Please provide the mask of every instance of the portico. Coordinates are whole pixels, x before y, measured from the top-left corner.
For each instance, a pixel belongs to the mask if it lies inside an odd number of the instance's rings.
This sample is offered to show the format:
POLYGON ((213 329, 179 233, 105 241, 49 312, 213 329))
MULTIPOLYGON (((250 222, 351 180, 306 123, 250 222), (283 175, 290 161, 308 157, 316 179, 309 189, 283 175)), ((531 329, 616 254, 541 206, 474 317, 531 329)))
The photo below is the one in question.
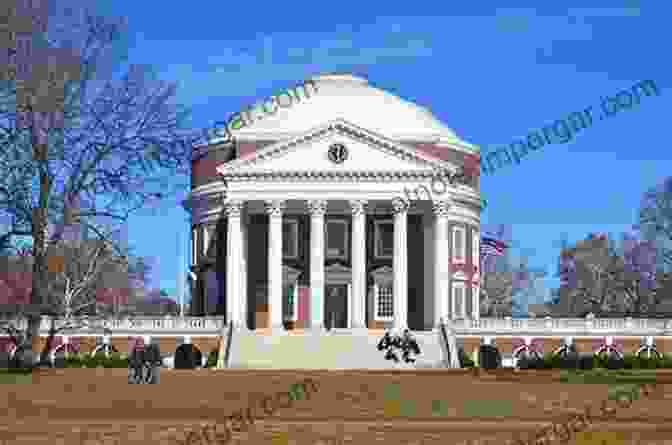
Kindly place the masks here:
POLYGON ((239 131, 237 147, 212 145, 205 148, 192 165, 192 192, 187 204, 193 218, 192 270, 198 275, 192 307, 196 315, 222 315, 240 329, 270 329, 275 333, 293 329, 357 329, 410 328, 416 330, 432 330, 442 318, 478 318, 480 195, 476 184, 450 184, 439 200, 402 200, 403 189, 430 185, 438 170, 455 172, 471 157, 479 155, 476 148, 463 142, 426 112, 368 85, 365 80, 345 75, 315 77, 319 92, 309 100, 239 131), (384 120, 362 111, 362 107, 383 107, 390 115, 384 120), (344 88, 353 90, 346 114, 342 97, 344 88), (402 127, 394 123, 395 111, 404 114, 402 127), (206 174, 206 160, 214 170, 206 174), (208 175, 214 179, 203 181, 198 178, 208 175), (406 135, 394 134, 405 127, 406 135), (388 97, 400 102, 399 108, 388 97))

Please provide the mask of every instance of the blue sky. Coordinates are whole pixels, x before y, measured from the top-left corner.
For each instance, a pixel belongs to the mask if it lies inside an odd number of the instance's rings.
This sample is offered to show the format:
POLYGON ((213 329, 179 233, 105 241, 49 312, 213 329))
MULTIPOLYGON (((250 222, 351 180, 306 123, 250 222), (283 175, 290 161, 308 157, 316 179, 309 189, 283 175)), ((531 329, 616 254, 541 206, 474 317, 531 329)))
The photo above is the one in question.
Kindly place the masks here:
MULTIPOLYGON (((587 7, 584 2, 540 8, 534 6, 510 8, 487 3, 475 8, 445 2, 343 2, 329 5, 301 2, 238 3, 205 0, 173 7, 164 2, 115 0, 104 5, 111 13, 127 16, 133 42, 128 60, 156 65, 163 79, 179 81, 178 101, 193 107, 193 124, 199 128, 226 118, 243 107, 292 86, 320 72, 347 71, 367 77, 370 83, 428 108, 463 139, 486 150, 504 144, 589 106, 599 107, 601 97, 616 94, 647 78, 655 81, 661 93, 607 119, 596 121, 568 144, 548 145, 515 164, 483 177, 482 192, 489 202, 482 216, 482 225, 510 224, 514 255, 527 255, 532 265, 547 268, 550 277, 539 292, 539 301, 558 283, 554 277, 561 238, 574 242, 592 232, 621 233, 635 223, 642 194, 672 173, 672 159, 665 136, 672 98, 669 90, 669 27, 670 7, 658 2, 615 2, 587 7)), ((128 239, 140 254, 156 258, 154 285, 175 290, 178 270, 184 270, 188 259, 177 255, 178 233, 182 236, 183 255, 188 247, 187 213, 176 204, 183 195, 129 220, 128 239)))

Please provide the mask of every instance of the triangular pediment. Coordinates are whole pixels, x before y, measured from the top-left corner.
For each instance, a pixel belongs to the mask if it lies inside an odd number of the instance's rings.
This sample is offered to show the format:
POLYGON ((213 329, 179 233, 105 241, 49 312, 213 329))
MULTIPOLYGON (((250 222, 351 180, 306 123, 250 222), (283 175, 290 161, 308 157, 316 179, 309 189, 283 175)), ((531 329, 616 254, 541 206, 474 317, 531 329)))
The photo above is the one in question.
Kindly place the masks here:
POLYGON ((283 283, 288 284, 292 284, 296 282, 298 278, 302 271, 287 265, 283 265, 282 267, 283 279, 283 283))
POLYGON ((422 152, 418 151, 407 145, 396 142, 345 121, 339 119, 294 138, 279 142, 243 157, 231 161, 218 167, 219 173, 225 176, 253 175, 257 173, 308 172, 346 173, 351 172, 430 172, 438 168, 457 171, 457 166, 422 152), (339 146, 338 157, 330 156, 330 149, 335 146, 339 146))
POLYGON ((393 268, 389 266, 381 266, 370 273, 372 277, 374 282, 378 284, 389 284, 393 279, 393 268))
POLYGON ((338 263, 335 263, 325 267, 325 279, 328 284, 349 284, 352 280, 352 274, 351 269, 338 263))

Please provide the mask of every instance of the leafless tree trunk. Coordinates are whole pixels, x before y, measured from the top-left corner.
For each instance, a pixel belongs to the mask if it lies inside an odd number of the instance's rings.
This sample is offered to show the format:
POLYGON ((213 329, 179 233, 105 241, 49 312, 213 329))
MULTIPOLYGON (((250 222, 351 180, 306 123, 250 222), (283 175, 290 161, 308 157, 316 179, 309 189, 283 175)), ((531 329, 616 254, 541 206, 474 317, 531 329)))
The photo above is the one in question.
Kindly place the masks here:
POLYGON ((42 46, 31 53, 28 60, 21 60, 18 53, 11 73, 2 74, 12 82, 0 85, 0 167, 0 212, 18 219, 10 233, 0 235, 5 241, 15 235, 30 235, 32 239, 33 272, 30 305, 25 311, 29 322, 24 341, 31 344, 34 352, 38 352, 40 316, 53 311, 54 299, 48 292, 47 249, 62 242, 64 228, 73 220, 85 226, 100 238, 105 238, 96 221, 110 221, 122 226, 133 211, 149 207, 160 199, 185 187, 193 141, 199 137, 197 133, 186 128, 187 111, 174 104, 176 87, 157 80, 148 66, 130 65, 120 78, 115 72, 119 65, 115 59, 124 30, 123 21, 98 15, 89 7, 82 7, 82 14, 64 13, 55 2, 44 27, 32 29, 32 38, 39 35, 42 46), (31 69, 26 78, 21 78, 17 63, 27 64, 31 69), (75 198, 87 203, 73 213, 71 205, 75 198), (51 56, 58 61, 54 66, 51 56))

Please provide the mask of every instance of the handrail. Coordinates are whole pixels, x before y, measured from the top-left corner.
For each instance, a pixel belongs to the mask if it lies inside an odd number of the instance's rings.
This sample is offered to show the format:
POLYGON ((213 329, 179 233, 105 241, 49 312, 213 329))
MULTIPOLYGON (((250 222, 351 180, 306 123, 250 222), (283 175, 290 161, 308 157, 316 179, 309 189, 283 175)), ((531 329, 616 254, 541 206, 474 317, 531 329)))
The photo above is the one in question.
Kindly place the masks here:
POLYGON ((440 331, 442 335, 443 344, 446 352, 446 358, 444 362, 445 367, 448 368, 450 367, 450 353, 448 343, 447 335, 445 331, 445 326, 443 322, 443 320, 441 320, 439 324, 440 331))
POLYGON ((454 342, 454 335, 452 337, 453 341, 449 341, 445 328, 445 324, 442 318, 439 324, 447 354, 447 360, 446 367, 451 368, 457 367, 458 368, 460 367, 459 362, 457 346, 456 342, 454 342))
POLYGON ((229 367, 230 351, 232 340, 233 329, 233 325, 232 321, 229 321, 229 331, 227 337, 225 349, 224 360, 224 365, 227 369, 229 367))

